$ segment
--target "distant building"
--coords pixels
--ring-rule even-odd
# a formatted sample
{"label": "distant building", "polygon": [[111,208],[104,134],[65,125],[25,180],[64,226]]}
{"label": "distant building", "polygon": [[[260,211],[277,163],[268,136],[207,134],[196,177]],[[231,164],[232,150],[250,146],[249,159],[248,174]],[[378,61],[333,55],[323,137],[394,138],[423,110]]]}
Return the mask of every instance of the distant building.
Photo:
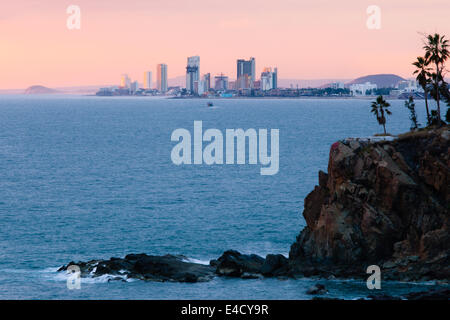
{"label": "distant building", "polygon": [[122,88],[130,88],[131,83],[131,79],[129,78],[127,74],[123,74],[121,75],[120,86]]}
{"label": "distant building", "polygon": [[277,89],[278,87],[278,70],[276,66],[274,69],[274,72],[272,74],[273,79],[272,82],[272,87],[273,89]]}
{"label": "distant building", "polygon": [[240,59],[237,60],[237,74],[236,79],[237,89],[246,89],[251,88],[253,87],[253,83],[255,80],[256,69],[255,68],[255,59],[256,58],[252,57],[248,60]]}
{"label": "distant building", "polygon": [[139,85],[138,81],[135,81],[130,84],[130,89],[131,93],[136,93],[139,89]]}
{"label": "distant building", "polygon": [[150,71],[148,71],[144,73],[144,89],[151,89],[152,87],[152,72]]}
{"label": "distant building", "polygon": [[261,74],[261,78],[260,89],[264,91],[266,91],[272,89],[273,77],[271,68],[267,68],[266,66]]}
{"label": "distant building", "polygon": [[202,95],[206,92],[205,88],[205,84],[204,80],[194,81],[194,92],[198,94],[198,95]]}
{"label": "distant building", "polygon": [[215,76],[215,85],[214,87],[216,91],[226,91],[228,88],[228,77],[222,74],[218,76]]}
{"label": "distant building", "polygon": [[272,90],[277,88],[278,76],[277,72],[278,74],[277,67],[276,69],[275,67],[273,72],[271,67],[266,67],[261,74],[260,89],[264,91]]}
{"label": "distant building", "polygon": [[251,79],[250,75],[246,74],[242,74],[236,81],[236,90],[241,90],[239,89],[245,90],[249,89],[253,87],[253,83]]}
{"label": "distant building", "polygon": [[413,80],[406,80],[404,81],[400,81],[397,86],[397,88],[400,92],[401,93],[410,93],[419,92],[423,93],[423,88],[419,85],[417,81]]}
{"label": "distant building", "polygon": [[168,88],[168,78],[167,73],[168,75],[167,69],[168,71],[168,66],[165,64],[158,64],[157,67],[157,90],[164,93],[167,92]]}
{"label": "distant building", "polygon": [[343,89],[345,88],[345,84],[342,82],[334,82],[330,84],[329,87],[336,90],[339,89]]}
{"label": "distant building", "polygon": [[211,77],[210,73],[208,73],[203,76],[204,87],[204,91],[206,92],[210,91],[211,87]]}
{"label": "distant building", "polygon": [[193,94],[194,93],[198,94],[198,84],[197,87],[197,91],[195,88],[195,82],[198,82],[200,79],[200,57],[198,56],[191,56],[193,57],[188,57],[187,61],[186,74],[186,89],[189,93]]}
{"label": "distant building", "polygon": [[366,83],[360,84],[354,84],[350,85],[350,88],[349,88],[353,96],[363,96],[372,94],[372,90],[376,90],[378,85],[367,82]]}

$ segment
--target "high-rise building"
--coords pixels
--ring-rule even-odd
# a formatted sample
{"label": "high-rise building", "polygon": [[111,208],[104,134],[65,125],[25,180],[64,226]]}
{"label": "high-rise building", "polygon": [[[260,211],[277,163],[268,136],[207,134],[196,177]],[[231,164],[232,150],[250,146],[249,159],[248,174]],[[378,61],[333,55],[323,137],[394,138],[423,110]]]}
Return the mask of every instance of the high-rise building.
{"label": "high-rise building", "polygon": [[260,89],[264,91],[272,89],[273,81],[272,69],[268,67],[267,67],[265,68],[264,68],[262,73],[261,74],[261,80]]}
{"label": "high-rise building", "polygon": [[198,82],[200,79],[200,57],[198,56],[187,57],[186,78],[186,90],[191,93],[198,93],[198,90],[195,90],[195,82]]}
{"label": "high-rise building", "polygon": [[127,74],[123,74],[121,75],[120,86],[122,88],[130,88],[131,83],[131,79],[129,78]]}
{"label": "high-rise building", "polygon": [[272,87],[273,89],[277,89],[278,87],[278,70],[276,66],[274,69],[274,71],[272,75],[273,76],[272,81]]}
{"label": "high-rise building", "polygon": [[152,87],[152,72],[150,71],[148,71],[144,73],[144,89],[151,89]]}
{"label": "high-rise building", "polygon": [[264,91],[268,90],[275,89],[277,88],[278,76],[278,71],[275,67],[273,72],[271,67],[266,67],[261,74],[261,78],[260,89]]}
{"label": "high-rise building", "polygon": [[[256,58],[252,57],[248,60],[240,59],[237,60],[237,78],[236,76],[237,89],[246,89],[251,88],[253,87],[253,83],[255,80],[255,59]],[[243,86],[247,86],[248,87],[243,87]]]}
{"label": "high-rise building", "polygon": [[211,85],[211,77],[210,73],[206,73],[208,74],[204,74],[203,78],[204,86],[204,91],[206,92],[210,91]]}
{"label": "high-rise building", "polygon": [[203,95],[205,92],[205,84],[204,80],[198,80],[200,81],[195,81],[194,86],[194,91],[199,95]]}
{"label": "high-rise building", "polygon": [[158,64],[157,67],[157,90],[164,93],[165,92],[168,90],[168,78],[167,74],[168,66],[165,64]]}
{"label": "high-rise building", "polygon": [[222,74],[218,76],[215,76],[215,90],[220,91],[224,91],[228,90],[228,77]]}

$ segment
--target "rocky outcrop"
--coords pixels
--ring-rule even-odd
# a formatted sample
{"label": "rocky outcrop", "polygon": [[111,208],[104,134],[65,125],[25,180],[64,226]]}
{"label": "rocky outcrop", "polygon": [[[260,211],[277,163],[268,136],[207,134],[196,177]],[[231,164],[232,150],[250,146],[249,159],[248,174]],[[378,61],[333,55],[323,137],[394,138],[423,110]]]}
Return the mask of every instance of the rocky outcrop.
{"label": "rocky outcrop", "polygon": [[278,277],[285,276],[289,271],[288,259],[281,255],[268,255],[264,258],[254,254],[248,255],[242,254],[237,251],[229,250],[216,260],[211,260],[209,265],[205,265],[191,262],[184,256],[164,255],[166,256],[154,256],[143,254],[130,254],[122,258],[111,258],[108,260],[93,260],[86,262],[72,262],[59,268],[58,272],[67,271],[70,266],[75,265],[80,268],[81,277],[98,277],[107,275],[112,280],[138,279],[148,281],[201,282],[212,280],[216,276],[235,277],[245,279],[253,279],[265,277]]}
{"label": "rocky outcrop", "polygon": [[130,254],[122,258],[112,258],[108,260],[92,260],[88,262],[72,262],[62,267],[57,271],[66,271],[69,266],[76,265],[80,268],[81,277],[97,277],[105,275],[113,276],[111,280],[134,279],[163,282],[165,281],[180,282],[198,282],[209,281],[214,277],[215,269],[211,266],[188,262],[185,257],[181,256],[168,255],[162,256],[154,256],[143,254]]}
{"label": "rocky outcrop", "polygon": [[280,254],[276,255],[271,254],[267,255],[265,259],[255,254],[245,255],[233,250],[225,251],[221,257],[216,260],[213,260],[209,263],[216,268],[216,274],[220,276],[237,277],[249,279],[250,278],[258,278],[262,276],[268,277],[285,276],[288,274],[289,270],[288,259],[281,255]]}
{"label": "rocky outcrop", "polygon": [[381,267],[384,279],[411,280],[450,279],[450,235],[449,231],[450,201],[450,132],[449,126],[439,129],[406,134],[392,141],[382,141],[374,142],[367,140],[349,139],[337,142],[331,146],[328,168],[328,173],[319,172],[319,185],[306,197],[303,215],[307,224],[291,248],[289,258],[292,271],[297,274],[346,277],[353,277],[365,274],[367,266],[374,264]]}

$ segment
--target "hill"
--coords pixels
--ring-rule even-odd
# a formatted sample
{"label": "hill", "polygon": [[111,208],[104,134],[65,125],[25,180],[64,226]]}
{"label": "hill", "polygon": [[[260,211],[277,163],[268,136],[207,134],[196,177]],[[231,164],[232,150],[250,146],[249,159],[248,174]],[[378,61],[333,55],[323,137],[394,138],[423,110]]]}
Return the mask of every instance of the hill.
{"label": "hill", "polygon": [[31,86],[27,88],[24,92],[24,94],[55,94],[60,92],[58,91],[53,89],[38,85],[34,85],[36,86]]}
{"label": "hill", "polygon": [[355,79],[350,82],[346,83],[347,86],[353,84],[360,84],[364,83],[369,82],[376,84],[378,88],[382,88],[395,87],[400,81],[404,81],[405,79],[397,75],[393,74],[378,74],[374,75],[369,75],[361,77]]}

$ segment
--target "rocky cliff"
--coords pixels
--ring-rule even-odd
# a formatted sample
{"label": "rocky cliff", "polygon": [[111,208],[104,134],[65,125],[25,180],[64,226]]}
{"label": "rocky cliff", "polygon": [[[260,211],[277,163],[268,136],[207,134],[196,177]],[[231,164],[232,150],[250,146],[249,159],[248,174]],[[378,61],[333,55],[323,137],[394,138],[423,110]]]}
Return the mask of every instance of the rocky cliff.
{"label": "rocky cliff", "polygon": [[307,226],[300,234],[291,248],[289,259],[292,272],[297,274],[345,277],[352,277],[365,274],[367,266],[374,264],[380,266],[384,279],[413,280],[442,279],[450,279],[450,236],[449,232],[450,216],[450,126],[438,129],[405,134],[392,141],[371,141],[367,139],[349,139],[334,143],[331,147],[329,158],[328,173],[319,172],[319,185],[306,197],[303,213]]}

